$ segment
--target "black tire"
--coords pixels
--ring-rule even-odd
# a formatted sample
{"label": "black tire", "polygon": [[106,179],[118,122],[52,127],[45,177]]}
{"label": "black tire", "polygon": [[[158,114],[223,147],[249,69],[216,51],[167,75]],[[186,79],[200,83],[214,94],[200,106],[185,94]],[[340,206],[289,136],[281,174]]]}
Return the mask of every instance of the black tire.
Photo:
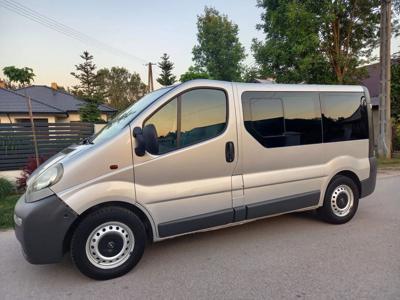
{"label": "black tire", "polygon": [[[357,210],[359,201],[359,190],[354,180],[346,176],[340,175],[336,175],[331,181],[327,189],[325,194],[323,206],[318,209],[317,211],[321,219],[329,223],[336,224],[342,224],[347,222],[351,220],[354,216]],[[346,187],[350,188],[353,196],[353,203],[347,208],[345,207],[346,201],[350,201],[348,195],[350,191]],[[343,211],[341,216],[341,210]]]}
{"label": "black tire", "polygon": [[[136,214],[129,210],[118,206],[111,206],[101,208],[87,215],[78,225],[73,234],[71,242],[71,254],[72,260],[75,265],[84,275],[97,280],[105,280],[115,278],[123,275],[130,271],[140,260],[144,252],[146,241],[146,232],[143,224]],[[133,248],[129,250],[129,254],[126,254],[123,259],[124,263],[113,268],[104,269],[95,265],[88,256],[86,249],[88,239],[96,229],[107,223],[113,222],[124,225],[126,229],[130,229],[134,239],[131,244]],[[108,236],[113,235],[122,240],[120,236],[111,232]],[[113,226],[123,232],[119,227]],[[101,236],[98,243],[100,245]],[[125,242],[129,243],[128,238]],[[123,252],[123,246],[120,252]]]}

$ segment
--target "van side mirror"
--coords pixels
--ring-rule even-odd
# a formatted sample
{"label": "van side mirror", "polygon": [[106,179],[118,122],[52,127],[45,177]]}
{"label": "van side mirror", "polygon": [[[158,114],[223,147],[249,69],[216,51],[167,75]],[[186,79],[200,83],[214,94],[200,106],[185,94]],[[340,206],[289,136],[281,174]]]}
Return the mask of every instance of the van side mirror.
{"label": "van side mirror", "polygon": [[152,124],[147,124],[149,125],[144,126],[143,130],[139,127],[135,127],[133,130],[133,136],[135,137],[136,141],[135,154],[138,156],[144,156],[146,151],[150,153],[151,154],[158,154],[159,150],[158,137],[156,129],[154,125]]}
{"label": "van side mirror", "polygon": [[145,142],[142,129],[139,127],[135,127],[133,130],[133,137],[135,137],[136,141],[135,154],[138,156],[144,156],[145,154]]}
{"label": "van side mirror", "polygon": [[151,154],[155,155],[159,153],[158,135],[155,127],[153,124],[149,124],[144,126],[143,130],[143,134],[145,142],[145,150]]}

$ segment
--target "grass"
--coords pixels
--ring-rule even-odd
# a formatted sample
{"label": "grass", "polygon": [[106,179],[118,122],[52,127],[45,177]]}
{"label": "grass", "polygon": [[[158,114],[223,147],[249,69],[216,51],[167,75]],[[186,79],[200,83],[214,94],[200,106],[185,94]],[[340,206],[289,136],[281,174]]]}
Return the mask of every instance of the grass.
{"label": "grass", "polygon": [[12,228],[14,224],[13,217],[14,208],[16,203],[20,196],[20,195],[16,194],[12,194],[0,199],[0,229],[5,229]]}
{"label": "grass", "polygon": [[387,169],[400,170],[400,159],[398,156],[397,158],[393,158],[389,160],[387,159],[379,158],[378,161],[378,168],[383,169]]}

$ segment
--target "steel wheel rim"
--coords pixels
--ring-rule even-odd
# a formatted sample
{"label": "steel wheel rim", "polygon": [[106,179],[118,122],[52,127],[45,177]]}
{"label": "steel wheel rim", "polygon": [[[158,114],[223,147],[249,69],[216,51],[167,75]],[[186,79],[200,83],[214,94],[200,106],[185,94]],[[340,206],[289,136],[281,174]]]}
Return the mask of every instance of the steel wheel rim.
{"label": "steel wheel rim", "polygon": [[[331,207],[334,214],[339,217],[343,217],[347,215],[348,215],[352,208],[354,203],[354,195],[352,190],[349,186],[345,185],[338,185],[340,186],[336,187],[331,196]],[[343,205],[343,200],[345,197],[345,205]]]}
{"label": "steel wheel rim", "polygon": [[[97,227],[90,233],[86,243],[86,255],[90,262],[95,266],[102,269],[109,269],[118,267],[125,263],[130,257],[135,245],[135,241],[133,233],[129,226],[119,222],[107,222]],[[112,243],[113,242],[119,246],[120,250],[116,250],[111,247]],[[111,255],[106,255],[105,251],[109,251]],[[106,247],[104,247],[104,243],[106,243]]]}

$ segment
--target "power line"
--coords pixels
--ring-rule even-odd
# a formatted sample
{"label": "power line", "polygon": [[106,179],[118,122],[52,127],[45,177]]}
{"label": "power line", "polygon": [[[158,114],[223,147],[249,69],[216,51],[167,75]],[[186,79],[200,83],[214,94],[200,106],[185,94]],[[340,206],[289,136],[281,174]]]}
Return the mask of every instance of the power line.
{"label": "power line", "polygon": [[0,0],[0,6],[6,9],[30,20],[40,24],[50,29],[67,36],[71,38],[92,46],[109,52],[117,56],[121,56],[140,61],[143,63],[148,61],[146,60],[114,47],[110,46],[105,43],[93,38],[88,35],[68,26],[61,23],[38,12],[31,9],[30,8],[12,0]]}

